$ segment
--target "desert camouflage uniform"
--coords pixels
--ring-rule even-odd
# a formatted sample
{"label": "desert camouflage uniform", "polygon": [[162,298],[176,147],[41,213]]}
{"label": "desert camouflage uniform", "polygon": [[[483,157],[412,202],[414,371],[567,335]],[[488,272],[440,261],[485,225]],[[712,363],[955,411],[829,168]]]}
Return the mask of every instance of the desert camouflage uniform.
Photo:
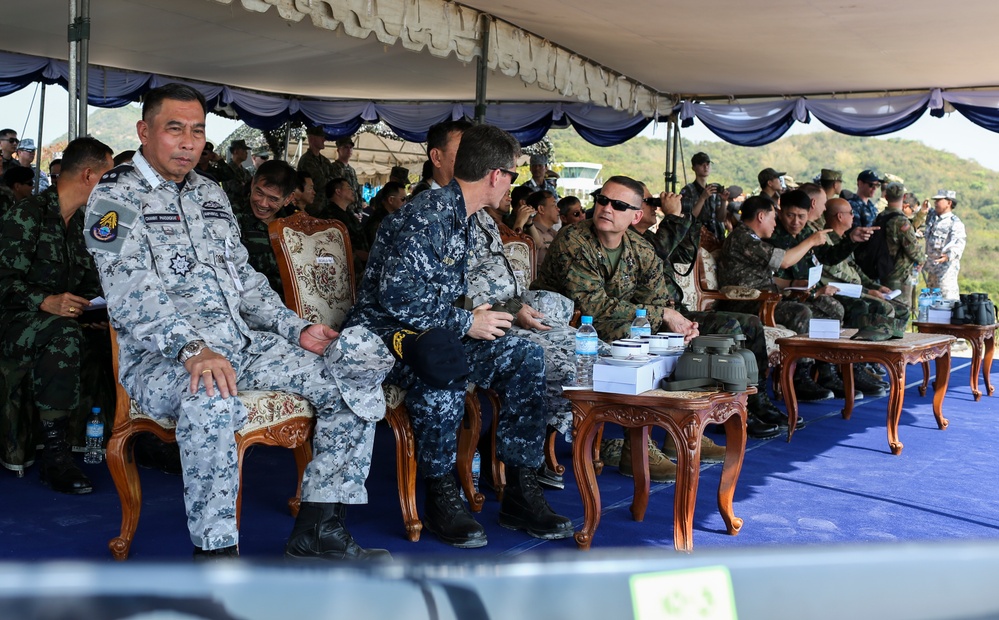
{"label": "desert camouflage uniform", "polygon": [[[234,433],[246,423],[246,410],[238,398],[209,397],[203,387],[193,394],[188,392],[189,374],[177,358],[185,343],[201,340],[232,363],[240,390],[279,390],[302,395],[314,405],[317,415],[313,444],[315,456],[305,472],[302,501],[356,504],[366,502],[364,483],[368,473],[375,423],[385,413],[380,384],[392,361],[382,342],[365,330],[344,331],[326,353],[326,360],[299,347],[300,334],[310,324],[283,306],[263,276],[248,266],[246,249],[238,242],[239,232],[222,189],[194,173],[187,174],[182,188],[156,174],[139,151],[130,165],[119,166],[105,175],[89,199],[84,234],[89,250],[95,258],[106,293],[111,321],[118,331],[121,383],[148,416],[175,423],[183,470],[189,530],[193,544],[209,550],[237,544],[235,505],[238,479]],[[354,374],[363,374],[366,386],[359,386]]]}
{"label": "desert camouflage uniform", "polygon": [[594,327],[602,340],[607,341],[628,337],[637,308],[645,308],[653,333],[662,327],[664,310],[675,305],[666,284],[662,263],[651,246],[635,231],[628,229],[622,241],[624,247],[616,270],[612,270],[611,264],[594,231],[593,220],[585,220],[563,230],[551,245],[546,261],[542,264],[538,278],[532,284],[532,289],[554,291],[571,298],[582,314],[592,316]]}
{"label": "desert camouflage uniform", "polygon": [[[348,315],[346,325],[364,325],[383,338],[402,328],[421,332],[431,328],[444,328],[464,336],[472,326],[473,316],[459,301],[466,293],[466,263],[475,229],[456,181],[443,188],[426,191],[384,219],[377,233],[355,306]],[[479,386],[497,390],[503,403],[498,429],[498,457],[509,466],[537,468],[541,462],[548,407],[545,401],[545,361],[541,346],[509,334],[491,341],[466,337],[462,340],[471,370],[469,381]],[[417,460],[425,477],[442,477],[453,470],[456,451],[456,432],[463,414],[465,385],[452,390],[432,388],[415,376],[406,365],[398,363],[388,379],[407,390],[405,401],[417,443]]]}
{"label": "desert camouflage uniform", "polygon": [[355,197],[355,201],[349,205],[347,211],[356,217],[360,217],[362,212],[363,204],[362,190],[357,178],[355,170],[348,164],[336,160],[331,162],[330,175],[327,181],[338,178],[345,178],[353,190]]}
{"label": "desert camouflage uniform", "polygon": [[574,310],[572,301],[558,294],[547,291],[527,291],[521,283],[526,280],[523,273],[520,279],[504,253],[500,231],[494,219],[483,209],[473,215],[473,242],[468,255],[467,273],[468,287],[467,295],[473,308],[483,303],[504,304],[515,299],[514,307],[506,306],[512,311],[518,302],[524,302],[545,315],[540,321],[552,329],[545,331],[537,331],[514,325],[509,333],[540,345],[544,350],[548,407],[548,423],[568,438],[572,423],[571,404],[563,397],[562,386],[575,385],[575,341],[576,329],[568,326]]}
{"label": "desert camouflage uniform", "polygon": [[[924,271],[927,285],[931,288],[940,287],[943,298],[955,300],[959,299],[958,278],[960,263],[967,241],[967,236],[964,223],[952,212],[932,219],[925,232],[926,244],[926,260]],[[947,262],[938,264],[933,261],[945,255],[949,258]]]}
{"label": "desert camouflage uniform", "polygon": [[663,264],[667,288],[678,309],[682,315],[698,323],[700,334],[746,334],[746,347],[753,352],[759,369],[766,369],[769,365],[763,325],[757,314],[713,310],[706,312],[692,310],[684,303],[682,290],[676,283],[674,277],[674,264],[691,264],[695,260],[702,226],[693,226],[693,220],[688,216],[679,216],[666,215],[660,223],[656,232],[647,229],[642,237],[652,245]]}
{"label": "desert camouflage uniform", "polygon": [[68,292],[90,299],[101,294],[100,283],[92,260],[86,252],[80,232],[84,216],[80,210],[72,216],[67,225],[62,222],[57,191],[53,187],[36,196],[21,201],[0,217],[0,356],[32,367],[33,395],[43,419],[56,419],[78,410],[81,396],[81,359],[84,337],[79,323],[76,319],[59,316],[40,310],[40,306],[46,297]]}
{"label": "desert camouflage uniform", "polygon": [[[248,253],[248,261],[251,267],[266,277],[270,287],[283,299],[284,293],[279,267],[269,237],[268,224],[257,218],[248,207],[244,210],[239,210],[235,212],[240,231],[240,238]],[[291,215],[286,208],[277,212],[276,217],[281,218]]]}
{"label": "desert camouflage uniform", "polygon": [[[911,311],[911,303],[913,286],[911,280],[914,267],[921,265],[926,261],[925,245],[917,238],[916,232],[918,225],[915,220],[922,216],[925,220],[925,213],[917,212],[912,221],[905,217],[893,217],[887,222],[885,232],[889,251],[895,260],[895,264],[884,285],[889,288],[901,290],[902,294],[898,299],[904,300]],[[902,211],[888,208],[888,211]]]}
{"label": "desert camouflage uniform", "polygon": [[297,170],[303,172],[307,172],[313,180],[315,197],[311,205],[306,209],[309,214],[315,217],[324,218],[322,214],[328,206],[328,198],[326,194],[326,186],[329,181],[336,178],[333,174],[333,167],[329,159],[321,154],[317,155],[308,150],[298,161]]}

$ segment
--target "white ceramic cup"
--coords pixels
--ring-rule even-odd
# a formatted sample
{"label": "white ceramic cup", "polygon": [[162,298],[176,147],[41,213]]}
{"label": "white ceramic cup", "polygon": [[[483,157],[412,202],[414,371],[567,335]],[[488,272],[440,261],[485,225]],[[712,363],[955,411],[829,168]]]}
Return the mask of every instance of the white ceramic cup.
{"label": "white ceramic cup", "polygon": [[649,349],[650,353],[655,353],[664,351],[670,349],[670,338],[668,334],[653,334],[649,336],[644,336],[641,338],[649,343]]}
{"label": "white ceramic cup", "polygon": [[627,339],[623,340],[616,340],[611,343],[611,355],[616,358],[626,358],[632,356],[638,356],[648,354],[648,345],[644,345],[640,342]]}
{"label": "white ceramic cup", "polygon": [[664,336],[668,337],[669,341],[669,348],[678,348],[684,346],[684,338],[683,334],[672,332],[660,332],[656,335],[660,336]]}

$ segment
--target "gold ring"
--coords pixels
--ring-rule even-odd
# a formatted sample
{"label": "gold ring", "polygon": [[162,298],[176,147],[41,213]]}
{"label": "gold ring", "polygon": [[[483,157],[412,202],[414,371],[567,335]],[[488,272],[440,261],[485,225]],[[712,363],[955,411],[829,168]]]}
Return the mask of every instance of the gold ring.
{"label": "gold ring", "polygon": [[210,374],[213,372],[209,369],[208,370],[204,370],[201,374],[203,375],[206,374]]}
{"label": "gold ring", "polygon": [[70,312],[74,313],[78,310],[74,307],[71,307],[69,310]]}

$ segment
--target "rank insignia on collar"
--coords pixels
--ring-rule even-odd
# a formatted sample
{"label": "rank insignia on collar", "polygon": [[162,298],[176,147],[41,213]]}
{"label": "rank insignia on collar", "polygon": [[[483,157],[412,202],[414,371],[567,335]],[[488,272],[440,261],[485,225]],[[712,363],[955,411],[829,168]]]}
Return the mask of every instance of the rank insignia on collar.
{"label": "rank insignia on collar", "polygon": [[114,211],[109,211],[98,220],[90,229],[91,236],[98,241],[105,242],[109,242],[113,241],[117,238],[118,228],[118,214]]}

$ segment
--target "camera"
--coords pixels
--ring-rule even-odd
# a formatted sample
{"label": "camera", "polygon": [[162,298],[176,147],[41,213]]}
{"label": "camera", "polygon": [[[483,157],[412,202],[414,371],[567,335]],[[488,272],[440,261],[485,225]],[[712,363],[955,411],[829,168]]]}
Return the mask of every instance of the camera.
{"label": "camera", "polygon": [[725,191],[725,187],[722,184],[718,183],[712,183],[711,186],[714,187],[717,193],[722,193]]}

